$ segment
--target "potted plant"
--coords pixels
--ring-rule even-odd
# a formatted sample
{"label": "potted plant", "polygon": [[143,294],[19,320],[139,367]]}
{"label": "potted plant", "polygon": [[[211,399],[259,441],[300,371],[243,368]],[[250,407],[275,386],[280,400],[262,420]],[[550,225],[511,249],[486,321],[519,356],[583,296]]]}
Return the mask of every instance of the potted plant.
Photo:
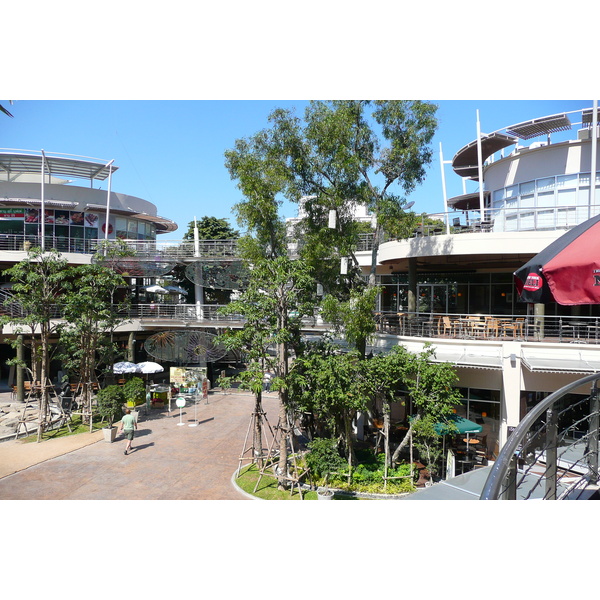
{"label": "potted plant", "polygon": [[138,377],[133,377],[126,382],[122,387],[127,406],[132,408],[140,404],[144,403],[146,395],[146,387],[142,378]]}
{"label": "potted plant", "polygon": [[337,445],[335,439],[323,438],[316,438],[307,445],[310,451],[306,456],[306,461],[307,465],[313,474],[317,477],[324,478],[324,487],[317,487],[317,496],[319,500],[331,500],[334,496],[334,492],[328,488],[330,474],[343,467],[344,461],[337,449]]}
{"label": "potted plant", "polygon": [[117,427],[113,424],[116,419],[120,418],[125,398],[121,386],[117,385],[110,385],[105,388],[101,389],[96,396],[98,405],[98,412],[102,418],[109,423],[103,429],[105,441],[111,443],[116,439]]}

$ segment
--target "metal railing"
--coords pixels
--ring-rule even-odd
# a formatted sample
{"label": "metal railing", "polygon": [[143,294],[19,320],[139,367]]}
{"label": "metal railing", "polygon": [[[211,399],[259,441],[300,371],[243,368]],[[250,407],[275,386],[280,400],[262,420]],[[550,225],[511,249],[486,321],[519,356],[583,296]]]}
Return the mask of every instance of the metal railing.
{"label": "metal railing", "polygon": [[[481,500],[508,499],[540,499],[549,500],[596,499],[599,495],[598,487],[599,479],[598,469],[600,406],[597,386],[600,374],[594,373],[565,386],[552,394],[535,406],[523,419],[506,442],[492,467],[480,496]],[[590,395],[582,399],[571,400],[568,395],[578,387],[592,382]]]}
{"label": "metal railing", "polygon": [[408,336],[474,339],[499,339],[509,337],[517,340],[582,344],[600,344],[600,316],[574,316],[506,314],[394,312],[377,312],[377,332]]}
{"label": "metal railing", "polygon": [[[138,259],[159,261],[192,259],[196,257],[194,242],[183,240],[108,240],[108,242],[131,250]],[[58,236],[45,236],[44,243],[45,250],[54,249],[63,252],[93,254],[104,247],[104,240],[73,238]],[[237,240],[200,240],[199,245],[199,251],[198,256],[202,258],[225,259],[238,258]],[[1,234],[0,239],[0,251],[25,251],[32,247],[41,247],[42,236],[15,234]]]}

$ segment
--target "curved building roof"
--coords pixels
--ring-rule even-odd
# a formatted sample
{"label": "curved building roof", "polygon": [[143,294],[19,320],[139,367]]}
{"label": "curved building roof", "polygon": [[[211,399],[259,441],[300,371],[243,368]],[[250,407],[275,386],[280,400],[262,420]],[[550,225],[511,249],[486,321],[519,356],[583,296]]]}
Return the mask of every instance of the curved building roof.
{"label": "curved building roof", "polygon": [[86,160],[82,157],[49,155],[45,153],[39,154],[9,151],[0,151],[0,173],[5,172],[8,179],[12,173],[41,173],[43,162],[45,165],[44,170],[45,174],[58,175],[86,179],[106,180],[110,172],[114,172],[119,168],[113,165],[111,161],[102,162],[95,159]]}
{"label": "curved building roof", "polygon": [[[455,155],[452,161],[452,166],[454,170],[459,176],[469,178],[476,181],[479,181],[478,167],[477,144],[477,139],[462,148]],[[484,134],[481,137],[482,155],[482,162],[496,152],[517,142],[517,138],[496,132],[491,134]]]}

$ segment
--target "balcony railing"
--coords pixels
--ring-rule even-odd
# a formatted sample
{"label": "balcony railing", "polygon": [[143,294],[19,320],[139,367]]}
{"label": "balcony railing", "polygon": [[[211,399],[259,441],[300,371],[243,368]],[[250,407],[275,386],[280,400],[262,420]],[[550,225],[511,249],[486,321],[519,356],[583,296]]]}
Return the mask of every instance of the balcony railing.
{"label": "balcony railing", "polygon": [[[599,499],[599,439],[600,405],[598,391],[599,373],[594,373],[559,389],[535,406],[521,421],[503,447],[490,472],[480,496],[481,500],[508,499],[542,499],[546,500]],[[590,396],[573,401],[569,401],[569,394],[577,388],[592,383]]]}
{"label": "balcony railing", "polygon": [[[170,240],[109,240],[109,243],[122,243],[136,255],[137,259],[159,261],[193,259],[196,255],[195,242]],[[54,249],[63,252],[93,254],[103,247],[104,240],[45,236],[45,250]],[[219,260],[238,257],[237,240],[200,240],[198,247],[198,257],[208,259],[215,259]],[[42,236],[11,234],[0,234],[0,251],[23,251],[35,246],[41,247]]]}
{"label": "balcony railing", "polygon": [[496,339],[511,338],[515,340],[599,344],[600,340],[600,317],[590,316],[519,315],[495,315],[444,313],[381,312],[376,314],[378,333],[424,337],[492,340]]}

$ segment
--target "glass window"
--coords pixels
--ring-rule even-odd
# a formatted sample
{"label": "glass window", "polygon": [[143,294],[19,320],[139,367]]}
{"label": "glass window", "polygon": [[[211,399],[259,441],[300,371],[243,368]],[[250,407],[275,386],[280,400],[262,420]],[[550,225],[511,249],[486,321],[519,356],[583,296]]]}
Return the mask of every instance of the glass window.
{"label": "glass window", "polygon": [[553,191],[549,192],[538,193],[537,200],[537,207],[549,207],[555,205],[555,195]]}
{"label": "glass window", "polygon": [[528,194],[533,194],[535,189],[535,183],[534,181],[531,181],[520,184],[520,193],[521,195]]}
{"label": "glass window", "polygon": [[557,205],[561,207],[574,207],[577,202],[577,193],[575,189],[565,189],[558,191]]}
{"label": "glass window", "polygon": [[554,189],[555,177],[551,177],[549,178],[540,179],[536,181],[536,188],[538,191],[548,191]]}
{"label": "glass window", "polygon": [[536,214],[532,212],[526,213],[520,213],[520,222],[519,229],[535,229],[535,223],[534,219]]}
{"label": "glass window", "polygon": [[572,174],[570,175],[562,175],[557,177],[556,187],[560,189],[567,188],[573,188],[573,189],[577,187],[578,178],[578,174]]}
{"label": "glass window", "polygon": [[0,234],[4,234],[23,235],[23,220],[0,220]]}

